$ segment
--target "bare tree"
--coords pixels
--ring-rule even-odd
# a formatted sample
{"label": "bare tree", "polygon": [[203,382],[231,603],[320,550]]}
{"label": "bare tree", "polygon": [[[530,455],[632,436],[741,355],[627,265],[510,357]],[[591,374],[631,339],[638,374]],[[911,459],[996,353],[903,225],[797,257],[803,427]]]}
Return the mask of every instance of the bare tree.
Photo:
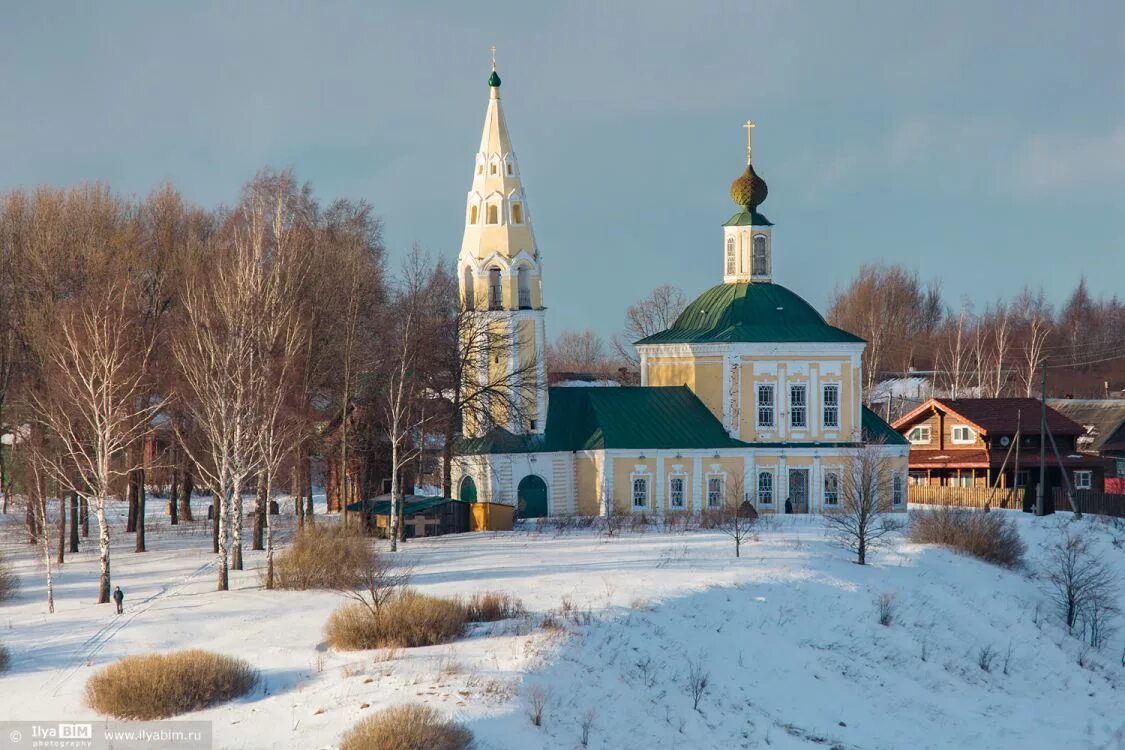
{"label": "bare tree", "polygon": [[400,516],[403,500],[402,473],[419,456],[424,444],[423,435],[427,421],[421,402],[424,393],[425,381],[419,369],[424,345],[426,292],[429,264],[416,246],[405,261],[388,317],[387,336],[385,344],[385,378],[380,399],[383,415],[383,427],[391,454],[391,514],[390,523],[391,551],[397,551],[400,532]]}
{"label": "bare tree", "polygon": [[1119,592],[1119,584],[1113,569],[1100,559],[1090,546],[1085,536],[1066,527],[1062,530],[1060,536],[1047,547],[1046,578],[1049,584],[1048,596],[1058,609],[1069,631],[1082,622],[1093,647],[1102,644],[1111,626],[1112,619],[1119,611],[1116,603]]}
{"label": "bare tree", "polygon": [[903,372],[909,365],[917,348],[927,346],[943,317],[940,289],[936,283],[923,287],[917,275],[900,266],[886,266],[878,264],[867,264],[862,267],[854,280],[844,289],[838,289],[831,299],[827,318],[830,323],[864,338],[869,343],[864,351],[865,392],[870,390],[885,371]]}
{"label": "bare tree", "polygon": [[547,369],[552,372],[577,372],[604,376],[613,375],[623,363],[614,360],[607,351],[604,341],[591,328],[581,332],[564,331],[558,335],[554,343],[546,348]]}
{"label": "bare tree", "polygon": [[713,514],[715,527],[734,541],[736,557],[740,557],[741,545],[753,536],[758,519],[758,513],[751,502],[742,477],[734,477],[725,482],[723,504],[721,508]]}
{"label": "bare tree", "polygon": [[669,328],[681,314],[687,305],[687,300],[681,289],[666,283],[655,288],[645,297],[627,308],[625,316],[625,323],[623,333],[614,337],[612,343],[617,356],[634,367],[640,366],[633,346],[634,342]]}
{"label": "bare tree", "polygon": [[1046,358],[1046,344],[1052,328],[1050,308],[1041,289],[1036,294],[1025,288],[1013,305],[1019,320],[1019,327],[1017,334],[1022,341],[1022,355],[1018,366],[1020,383],[1025,396],[1030,397],[1034,394],[1040,370]]}
{"label": "bare tree", "polygon": [[[185,282],[180,309],[183,316],[171,348],[182,378],[179,395],[181,409],[189,416],[197,439],[194,443],[181,434],[178,438],[215,498],[219,553],[218,590],[229,589],[229,567],[241,568],[241,493],[249,477],[257,470],[261,401],[256,392],[259,351],[253,333],[254,297],[259,269],[255,268],[255,242],[244,240],[220,245],[205,259],[199,259],[198,271]],[[244,218],[250,225],[240,229],[258,235],[262,230],[254,216]]]}
{"label": "bare tree", "polygon": [[869,554],[887,543],[891,534],[902,527],[901,522],[890,513],[892,497],[893,468],[880,443],[871,443],[857,449],[837,475],[838,508],[826,508],[824,519],[829,537],[840,547],[856,554],[856,564],[865,565]]}
{"label": "bare tree", "polygon": [[137,326],[135,316],[127,308],[128,290],[117,285],[66,310],[61,310],[48,327],[41,329],[37,342],[41,357],[53,375],[32,397],[36,417],[59,447],[57,458],[45,453],[42,465],[57,483],[71,491],[87,495],[94,505],[99,531],[99,555],[100,561],[99,604],[110,601],[110,565],[109,526],[104,512],[115,482],[138,467],[120,458],[134,455],[128,450],[143,434],[151,417],[162,407],[162,401],[154,399],[142,403],[141,396],[148,393],[146,360],[153,346]]}

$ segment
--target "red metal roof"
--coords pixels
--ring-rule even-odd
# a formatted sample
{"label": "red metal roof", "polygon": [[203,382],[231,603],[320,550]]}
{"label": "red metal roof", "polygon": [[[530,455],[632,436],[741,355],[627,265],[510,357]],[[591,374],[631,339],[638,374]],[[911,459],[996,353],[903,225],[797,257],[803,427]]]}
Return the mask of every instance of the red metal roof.
{"label": "red metal roof", "polygon": [[[1040,433],[1040,414],[1043,402],[1033,398],[995,398],[963,399],[933,398],[895,421],[894,427],[900,431],[935,408],[954,414],[975,426],[985,434],[1015,434],[1018,424],[1022,435],[1036,435]],[[1086,431],[1081,425],[1048,406],[1046,410],[1048,427],[1054,435],[1082,435]]]}

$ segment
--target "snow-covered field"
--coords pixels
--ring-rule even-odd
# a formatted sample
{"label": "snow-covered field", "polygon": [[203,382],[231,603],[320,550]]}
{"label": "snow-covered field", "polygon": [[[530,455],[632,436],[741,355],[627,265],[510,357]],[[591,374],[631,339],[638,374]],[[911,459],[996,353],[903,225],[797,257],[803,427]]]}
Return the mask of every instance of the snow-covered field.
{"label": "snow-covered field", "polygon": [[[21,516],[2,517],[3,553],[13,560],[24,584],[17,598],[0,606],[0,640],[12,653],[11,669],[0,678],[0,719],[94,718],[81,700],[85,680],[96,668],[129,654],[198,646],[245,658],[262,672],[258,690],[241,700],[185,717],[212,721],[216,748],[332,747],[357,720],[382,707],[415,700],[432,704],[471,727],[481,749],[579,748],[583,719],[590,716],[589,748],[1125,748],[1125,624],[1101,652],[1085,652],[1079,639],[1066,633],[1044,595],[1040,573],[1044,545],[1070,520],[1063,513],[1046,519],[1014,514],[1029,549],[1030,569],[1012,573],[938,548],[920,547],[900,539],[865,568],[828,543],[817,519],[789,517],[765,526],[736,560],[731,539],[716,533],[646,533],[607,538],[588,532],[560,536],[534,531],[456,536],[409,542],[415,588],[442,596],[500,589],[520,597],[531,612],[530,618],[477,627],[455,644],[394,652],[336,653],[325,646],[322,627],[342,597],[329,592],[265,592],[258,582],[263,553],[247,552],[247,571],[232,574],[232,592],[214,592],[214,562],[205,526],[171,528],[155,517],[147,554],[131,553],[131,538],[115,529],[114,582],[126,591],[126,615],[115,617],[110,605],[96,605],[96,542],[68,559],[56,582],[56,614],[46,615],[44,574],[31,546],[17,542]],[[1125,580],[1125,526],[1085,519],[1079,524]],[[895,620],[888,628],[878,623],[877,599],[887,591],[895,595]],[[696,711],[687,683],[692,668],[710,678]],[[532,693],[547,697],[542,728],[527,717]],[[564,630],[537,627],[542,615],[565,606]],[[989,672],[978,666],[985,647],[996,652]]]}

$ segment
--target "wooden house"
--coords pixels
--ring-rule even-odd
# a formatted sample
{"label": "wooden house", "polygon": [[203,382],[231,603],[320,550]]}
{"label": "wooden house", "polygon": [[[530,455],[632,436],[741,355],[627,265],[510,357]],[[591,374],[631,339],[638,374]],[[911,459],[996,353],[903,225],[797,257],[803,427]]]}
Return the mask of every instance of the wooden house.
{"label": "wooden house", "polygon": [[1125,399],[1048,399],[1048,405],[1067,416],[1083,427],[1085,433],[1078,438],[1077,445],[1079,451],[1100,456],[1113,462],[1112,468],[1108,467],[1105,483],[1107,492],[1125,494]]}
{"label": "wooden house", "polygon": [[924,486],[998,488],[1014,488],[1025,504],[1034,499],[1040,475],[1040,447],[1045,446],[1045,497],[1052,497],[1054,488],[1064,486],[1063,470],[1074,489],[1102,491],[1107,461],[1080,450],[1079,439],[1087,432],[1081,425],[1049,406],[1046,410],[1048,430],[1058,449],[1058,458],[1049,440],[1041,431],[1042,402],[1032,398],[997,398],[965,399],[933,398],[896,420],[892,426],[910,442],[909,482],[912,487]]}

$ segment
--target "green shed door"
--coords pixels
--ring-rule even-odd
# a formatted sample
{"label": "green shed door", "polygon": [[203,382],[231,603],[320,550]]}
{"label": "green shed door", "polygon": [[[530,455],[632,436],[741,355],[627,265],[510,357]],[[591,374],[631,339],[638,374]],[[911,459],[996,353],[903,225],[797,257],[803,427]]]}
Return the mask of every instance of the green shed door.
{"label": "green shed door", "polygon": [[466,476],[461,480],[459,493],[461,501],[472,502],[477,502],[477,489],[474,481],[470,476]]}
{"label": "green shed door", "polygon": [[548,513],[547,486],[543,479],[535,475],[529,475],[519,482],[517,490],[518,505],[517,505],[519,516],[523,518],[531,518],[546,517]]}

